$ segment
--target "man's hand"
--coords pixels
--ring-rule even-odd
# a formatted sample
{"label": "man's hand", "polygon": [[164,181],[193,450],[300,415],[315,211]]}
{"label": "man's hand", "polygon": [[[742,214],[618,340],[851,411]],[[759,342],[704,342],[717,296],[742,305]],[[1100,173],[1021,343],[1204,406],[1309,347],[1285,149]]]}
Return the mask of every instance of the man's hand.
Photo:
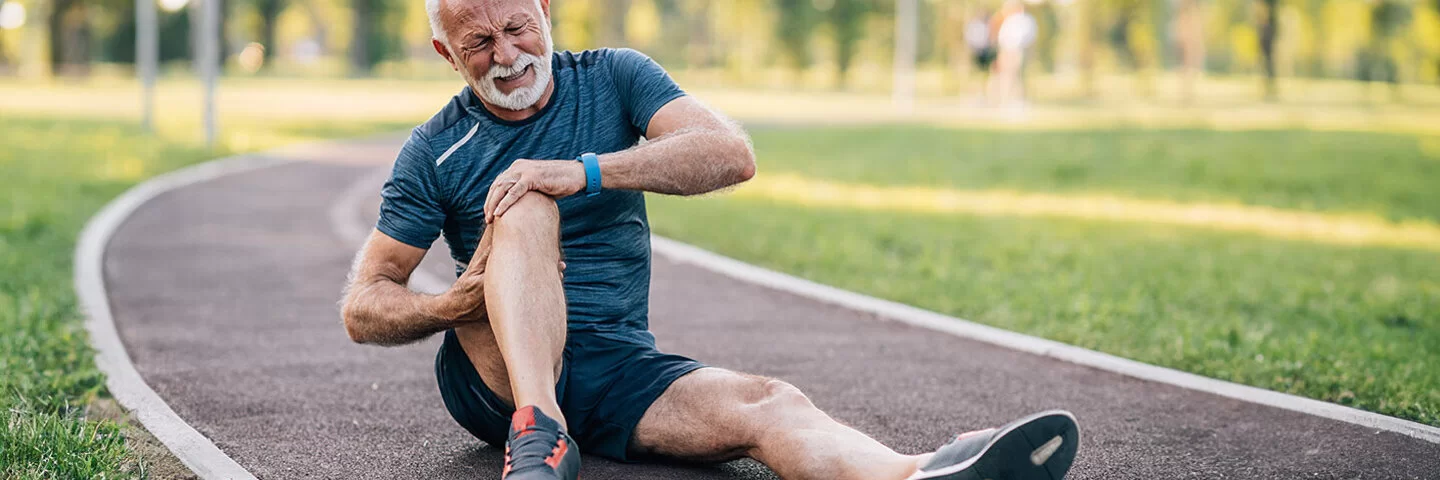
{"label": "man's hand", "polygon": [[448,290],[434,298],[442,315],[458,322],[465,323],[484,321],[486,317],[483,277],[491,250],[492,236],[486,232],[482,237],[479,244],[466,269]]}
{"label": "man's hand", "polygon": [[[459,323],[469,323],[487,321],[484,291],[484,275],[492,247],[492,235],[487,231],[482,237],[474,255],[464,271],[447,291],[434,298],[444,316]],[[563,281],[566,264],[562,259],[557,267]]]}
{"label": "man's hand", "polygon": [[491,223],[524,195],[527,191],[536,191],[558,199],[574,194],[584,189],[587,184],[583,165],[579,162],[558,160],[541,161],[521,159],[515,161],[508,169],[500,174],[491,185],[485,204],[485,222]]}

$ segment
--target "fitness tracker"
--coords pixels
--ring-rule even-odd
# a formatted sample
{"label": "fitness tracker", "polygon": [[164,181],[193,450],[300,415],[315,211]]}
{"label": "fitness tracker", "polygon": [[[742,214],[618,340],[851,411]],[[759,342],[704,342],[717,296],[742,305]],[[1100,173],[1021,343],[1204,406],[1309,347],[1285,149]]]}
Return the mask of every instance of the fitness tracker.
{"label": "fitness tracker", "polygon": [[593,153],[584,153],[576,159],[583,164],[586,180],[586,186],[585,191],[587,197],[592,197],[598,195],[601,191],[601,172],[597,155]]}

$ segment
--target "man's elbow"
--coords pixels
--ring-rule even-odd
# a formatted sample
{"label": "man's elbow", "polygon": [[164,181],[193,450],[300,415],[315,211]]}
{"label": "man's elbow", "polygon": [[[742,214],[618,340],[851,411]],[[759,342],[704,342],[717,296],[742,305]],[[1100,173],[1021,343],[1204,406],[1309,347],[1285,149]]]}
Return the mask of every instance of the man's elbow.
{"label": "man's elbow", "polygon": [[736,179],[735,183],[741,183],[751,179],[757,174],[757,168],[755,155],[752,147],[747,139],[743,135],[736,138],[736,162],[737,166]]}
{"label": "man's elbow", "polygon": [[375,342],[368,330],[364,327],[365,323],[364,314],[351,303],[347,302],[341,309],[341,318],[347,334],[351,341],[358,344],[367,344]]}

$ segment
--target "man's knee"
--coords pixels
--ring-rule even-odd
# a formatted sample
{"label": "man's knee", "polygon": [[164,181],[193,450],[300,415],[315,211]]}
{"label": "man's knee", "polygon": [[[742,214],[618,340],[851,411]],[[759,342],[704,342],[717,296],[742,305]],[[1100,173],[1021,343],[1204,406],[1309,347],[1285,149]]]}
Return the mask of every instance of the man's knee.
{"label": "man's knee", "polygon": [[796,387],[786,382],[774,379],[757,377],[746,402],[763,410],[780,410],[796,408],[813,408],[811,401]]}
{"label": "man's knee", "polygon": [[549,196],[534,191],[526,193],[500,216],[495,218],[491,226],[495,231],[497,245],[511,245],[503,248],[519,248],[529,252],[537,252],[537,248],[555,251],[558,255],[560,238],[559,229],[560,216],[556,202]]}
{"label": "man's knee", "polygon": [[557,205],[554,199],[542,193],[532,191],[524,194],[499,217],[494,220],[495,225],[501,226],[501,230],[519,228],[532,228],[557,229],[560,217]]}

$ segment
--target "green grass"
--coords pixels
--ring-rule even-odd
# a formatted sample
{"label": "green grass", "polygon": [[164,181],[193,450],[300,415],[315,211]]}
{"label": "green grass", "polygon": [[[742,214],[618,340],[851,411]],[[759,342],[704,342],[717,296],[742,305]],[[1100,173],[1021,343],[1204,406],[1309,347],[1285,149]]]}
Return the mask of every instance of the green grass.
{"label": "green grass", "polygon": [[[196,145],[144,135],[133,122],[30,118],[6,114],[0,121],[0,171],[6,172],[0,182],[0,273],[0,347],[0,423],[0,478],[41,479],[73,479],[145,477],[144,465],[127,450],[118,424],[87,419],[86,406],[95,396],[104,394],[103,375],[95,368],[72,285],[72,254],[78,234],[87,219],[113,197],[144,178],[229,152],[225,147],[212,153]],[[344,137],[403,128],[400,123],[295,124],[231,124],[236,135],[296,138]]]}
{"label": "green grass", "polygon": [[896,126],[817,129],[764,129],[753,132],[763,171],[793,172],[816,178],[868,184],[983,189],[1001,188],[1050,193],[1096,192],[1191,202],[1226,202],[1332,212],[1369,212],[1393,219],[1440,219],[1440,136],[1340,132],[1173,130],[1118,129],[1058,132],[957,130],[928,127]]}
{"label": "green grass", "polygon": [[[739,195],[699,200],[651,197],[651,220],[658,233],[817,281],[993,325],[1203,375],[1326,400],[1440,426],[1440,295],[1440,255],[1431,250],[1338,246],[1176,226],[1063,218],[1025,218],[853,210],[792,205],[764,198]],[[753,132],[763,175],[785,173],[868,184],[1017,189],[1021,191],[1107,193],[1146,198],[1245,203],[1324,211],[1371,212],[1393,218],[1440,219],[1440,158],[1416,148],[1420,139],[1398,135],[1300,132],[1118,131],[1001,133],[905,127],[858,127],[842,129],[778,129]]]}

